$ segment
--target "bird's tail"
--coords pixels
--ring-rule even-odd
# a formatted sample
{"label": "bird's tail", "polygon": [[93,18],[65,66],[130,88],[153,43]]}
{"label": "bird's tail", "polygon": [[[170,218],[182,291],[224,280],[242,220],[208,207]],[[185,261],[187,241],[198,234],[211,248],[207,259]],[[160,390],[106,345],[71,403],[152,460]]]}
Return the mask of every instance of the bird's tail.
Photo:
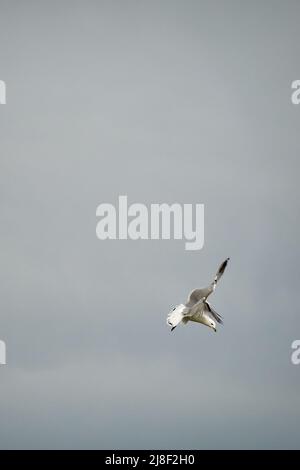
{"label": "bird's tail", "polygon": [[176,307],[168,314],[167,319],[167,324],[172,327],[172,329],[176,327],[183,319],[184,317],[184,313],[186,310],[186,309],[185,305],[181,304]]}

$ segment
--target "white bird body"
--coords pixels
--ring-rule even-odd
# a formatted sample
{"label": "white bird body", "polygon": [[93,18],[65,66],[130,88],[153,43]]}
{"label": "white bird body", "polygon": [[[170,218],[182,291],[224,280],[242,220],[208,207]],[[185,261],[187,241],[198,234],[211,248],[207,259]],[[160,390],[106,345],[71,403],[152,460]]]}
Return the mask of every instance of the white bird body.
{"label": "white bird body", "polygon": [[215,330],[216,330],[216,322],[208,315],[204,312],[201,313],[199,312],[192,317],[188,319],[186,323],[189,321],[198,322],[196,323],[201,323]]}
{"label": "white bird body", "polygon": [[215,289],[218,281],[223,274],[230,258],[227,258],[220,266],[212,284],[208,287],[203,289],[196,289],[191,292],[187,301],[186,304],[181,304],[175,307],[167,316],[167,324],[171,326],[171,331],[182,322],[182,323],[186,324],[190,321],[194,322],[201,323],[211,328],[216,332],[216,327],[217,323],[223,324],[221,316],[213,309],[210,303],[207,302],[207,298]]}

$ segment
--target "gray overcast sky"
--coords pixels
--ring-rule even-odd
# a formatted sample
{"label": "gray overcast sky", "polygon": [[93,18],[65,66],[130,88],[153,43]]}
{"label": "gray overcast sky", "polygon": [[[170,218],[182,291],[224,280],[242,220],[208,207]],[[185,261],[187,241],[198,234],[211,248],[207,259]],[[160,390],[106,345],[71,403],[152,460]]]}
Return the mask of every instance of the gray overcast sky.
{"label": "gray overcast sky", "polygon": [[[0,79],[7,83],[7,104],[0,107],[1,162],[0,183],[1,198],[0,339],[7,341],[7,365],[0,368],[0,448],[299,448],[300,368],[291,364],[291,341],[300,338],[299,285],[299,140],[300,106],[291,104],[291,82],[300,78],[299,59],[300,54],[299,1],[132,1],[0,1]],[[200,252],[185,252],[183,241],[101,241],[96,238],[96,208],[102,201],[116,204],[119,194],[128,194],[129,203],[205,203],[205,246]],[[170,334],[164,319],[172,306],[185,300],[190,289],[209,283],[219,263],[229,255],[232,260],[211,302],[226,320],[217,334],[196,323]]]}

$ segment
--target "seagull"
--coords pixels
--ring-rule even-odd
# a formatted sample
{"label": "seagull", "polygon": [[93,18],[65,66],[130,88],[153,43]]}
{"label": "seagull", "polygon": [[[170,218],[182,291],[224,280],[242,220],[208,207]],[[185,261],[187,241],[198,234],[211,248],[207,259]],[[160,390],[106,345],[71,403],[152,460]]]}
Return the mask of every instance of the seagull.
{"label": "seagull", "polygon": [[218,314],[207,300],[208,296],[213,293],[219,280],[223,274],[230,258],[227,258],[220,266],[216,274],[212,283],[208,287],[200,289],[196,289],[191,292],[186,303],[178,305],[167,315],[167,323],[171,328],[171,332],[177,327],[179,323],[187,324],[190,321],[204,324],[216,332],[217,330],[217,323],[223,324],[222,317]]}

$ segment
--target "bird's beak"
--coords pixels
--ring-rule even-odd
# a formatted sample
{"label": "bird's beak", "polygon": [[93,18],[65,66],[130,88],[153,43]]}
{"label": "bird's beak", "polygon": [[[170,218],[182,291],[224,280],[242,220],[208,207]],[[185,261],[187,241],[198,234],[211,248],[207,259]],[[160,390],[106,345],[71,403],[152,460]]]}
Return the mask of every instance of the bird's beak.
{"label": "bird's beak", "polygon": [[213,328],[216,334],[217,330],[216,328],[215,328]]}

